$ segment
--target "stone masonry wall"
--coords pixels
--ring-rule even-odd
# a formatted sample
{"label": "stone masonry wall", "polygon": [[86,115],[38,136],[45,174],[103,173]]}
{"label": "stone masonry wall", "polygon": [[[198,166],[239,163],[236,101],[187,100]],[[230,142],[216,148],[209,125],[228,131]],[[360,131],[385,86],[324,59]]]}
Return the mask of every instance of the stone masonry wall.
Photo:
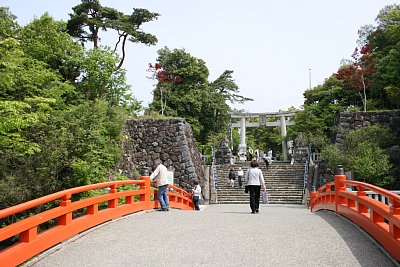
{"label": "stone masonry wall", "polygon": [[397,145],[389,149],[389,153],[394,161],[395,162],[400,162],[400,147],[399,149],[400,141],[400,110],[396,110],[392,111],[381,111],[359,112],[341,112],[338,119],[338,128],[336,133],[335,144],[339,147],[343,146],[346,135],[349,131],[363,127],[376,124],[389,127],[391,131],[395,136],[397,141]]}
{"label": "stone masonry wall", "polygon": [[139,171],[144,165],[152,169],[155,160],[160,159],[165,166],[173,166],[175,170],[174,175],[174,184],[183,188],[194,179],[199,180],[204,178],[203,166],[200,155],[196,147],[191,128],[189,124],[182,119],[171,119],[167,120],[128,120],[125,127],[125,140],[123,146],[124,149],[122,162],[118,166],[120,173],[132,178],[138,178],[134,176],[135,170]]}

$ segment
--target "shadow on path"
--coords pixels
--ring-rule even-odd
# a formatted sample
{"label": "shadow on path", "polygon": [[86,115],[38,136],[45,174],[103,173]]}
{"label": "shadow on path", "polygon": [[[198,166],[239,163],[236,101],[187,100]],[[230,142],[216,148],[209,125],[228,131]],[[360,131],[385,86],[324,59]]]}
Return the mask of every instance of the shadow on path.
{"label": "shadow on path", "polygon": [[[400,264],[395,261],[379,244],[376,240],[372,238],[369,234],[346,218],[336,214],[336,213],[329,211],[321,211],[314,213],[318,216],[327,222],[343,239],[350,250],[361,266],[378,266],[382,267],[387,266],[400,266]],[[378,254],[376,252],[376,246],[383,252]],[[392,262],[392,264],[386,260],[389,258]]]}

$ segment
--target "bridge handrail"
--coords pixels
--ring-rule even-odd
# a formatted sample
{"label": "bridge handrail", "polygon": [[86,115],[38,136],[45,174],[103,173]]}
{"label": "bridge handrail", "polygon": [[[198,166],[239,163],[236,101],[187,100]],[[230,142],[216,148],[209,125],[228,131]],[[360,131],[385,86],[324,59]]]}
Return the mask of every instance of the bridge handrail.
{"label": "bridge handrail", "polygon": [[368,190],[376,193],[389,199],[396,200],[400,201],[400,197],[399,195],[395,193],[377,186],[363,182],[350,180],[347,180],[343,182],[348,186],[353,186],[357,187],[357,190],[360,191],[366,191],[366,189],[370,189]]}
{"label": "bridge handrail", "polygon": [[53,201],[64,198],[68,195],[70,196],[76,194],[92,190],[106,188],[116,185],[116,186],[132,184],[140,185],[144,184],[144,180],[124,180],[120,181],[116,181],[100,183],[83,186],[64,190],[45,196],[23,203],[4,209],[0,210],[0,219],[11,216],[17,213],[22,212],[35,207],[52,202]]}
{"label": "bridge handrail", "polygon": [[[321,186],[316,192],[311,192],[310,197],[310,208],[313,212],[324,209],[335,211],[336,213],[349,219],[359,226],[372,236],[398,261],[400,261],[400,195],[382,188],[367,183],[350,180],[346,180],[346,175],[336,175],[334,181]],[[381,202],[366,195],[366,190],[372,191],[389,199],[389,205]],[[345,190],[347,186],[353,186],[357,188],[356,192],[349,191]]]}
{"label": "bridge handrail", "polygon": [[[22,263],[30,258],[51,247],[77,234],[97,225],[116,218],[139,211],[154,209],[158,204],[156,197],[157,190],[151,188],[150,176],[142,176],[140,180],[133,180],[115,181],[89,185],[65,190],[5,209],[0,210],[0,218],[4,218],[56,200],[61,200],[59,206],[31,216],[0,229],[0,242],[18,236],[18,242],[15,244],[0,251],[0,261],[2,266],[15,266]],[[186,210],[194,210],[194,205],[191,197],[193,195],[176,186],[169,185],[172,190],[169,194],[170,207]],[[109,192],[105,194],[77,200],[73,202],[71,200],[72,195],[96,189],[101,189],[103,188],[110,188]],[[55,219],[57,219],[57,225],[45,231],[39,232],[39,225]],[[118,187],[122,185],[129,185],[131,184],[141,185],[139,189],[122,191],[118,192]],[[81,210],[86,208],[86,213],[77,218],[73,218],[73,212]],[[108,202],[107,208],[100,210],[98,205],[104,202]],[[125,203],[120,205],[118,201],[121,198],[125,198]],[[135,201],[135,196],[139,196],[139,200]],[[153,201],[150,195],[154,195]]]}

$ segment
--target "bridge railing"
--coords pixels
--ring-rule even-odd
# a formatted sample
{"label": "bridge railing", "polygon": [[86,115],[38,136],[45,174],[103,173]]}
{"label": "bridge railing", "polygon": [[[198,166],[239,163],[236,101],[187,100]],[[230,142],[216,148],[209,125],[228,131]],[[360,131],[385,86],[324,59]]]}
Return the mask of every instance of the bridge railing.
{"label": "bridge railing", "polygon": [[[139,211],[154,209],[158,204],[158,200],[156,199],[157,191],[151,188],[150,176],[142,176],[140,180],[135,180],[115,181],[89,185],[65,190],[5,209],[0,210],[0,220],[30,209],[56,201],[60,201],[58,206],[14,223],[0,229],[0,242],[17,236],[18,240],[15,244],[0,251],[0,262],[2,267],[9,266],[16,266],[45,250],[77,234],[90,228],[110,220]],[[169,194],[170,207],[185,210],[193,210],[194,206],[192,201],[191,194],[178,187],[170,185],[171,190]],[[100,189],[107,189],[108,193],[74,201],[72,201],[72,196],[81,193]],[[44,231],[39,230],[40,226],[50,221],[56,221],[56,225]],[[138,185],[136,190],[118,191],[119,187],[126,185]],[[73,214],[84,211],[84,214],[76,218]]]}
{"label": "bridge railing", "polygon": [[[349,219],[359,226],[375,239],[398,261],[400,261],[400,196],[397,194],[379,187],[370,184],[357,181],[347,180],[345,175],[340,174],[335,176],[334,181],[326,184],[310,194],[310,207],[313,212],[320,210],[331,210]],[[376,199],[367,196],[367,190],[374,192],[384,198],[388,199],[388,204],[382,202]],[[354,187],[357,191],[349,191],[345,189],[348,187]]]}

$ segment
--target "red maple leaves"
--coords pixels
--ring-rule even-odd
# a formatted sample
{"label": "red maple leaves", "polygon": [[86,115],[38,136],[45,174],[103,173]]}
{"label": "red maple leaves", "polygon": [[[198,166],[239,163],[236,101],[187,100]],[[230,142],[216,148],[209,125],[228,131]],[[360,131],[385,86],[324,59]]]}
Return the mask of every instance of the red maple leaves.
{"label": "red maple leaves", "polygon": [[343,80],[346,87],[352,89],[356,89],[360,95],[363,103],[363,110],[366,111],[367,109],[367,89],[374,83],[373,75],[376,71],[375,62],[371,56],[371,46],[368,44],[359,49],[357,47],[352,55],[353,62],[341,68],[336,74],[337,79]]}
{"label": "red maple leaves", "polygon": [[336,76],[339,80],[343,80],[348,88],[355,89],[360,92],[364,90],[373,84],[372,76],[376,71],[374,62],[371,56],[371,46],[368,44],[359,49],[357,47],[352,55],[353,60],[352,64],[346,66],[341,68],[336,74]]}
{"label": "red maple leaves", "polygon": [[173,84],[178,83],[182,81],[182,77],[175,75],[169,70],[165,67],[157,63],[153,66],[150,62],[149,64],[149,68],[147,71],[151,72],[153,74],[147,78],[151,79],[156,80],[160,83],[168,82],[175,83]]}

